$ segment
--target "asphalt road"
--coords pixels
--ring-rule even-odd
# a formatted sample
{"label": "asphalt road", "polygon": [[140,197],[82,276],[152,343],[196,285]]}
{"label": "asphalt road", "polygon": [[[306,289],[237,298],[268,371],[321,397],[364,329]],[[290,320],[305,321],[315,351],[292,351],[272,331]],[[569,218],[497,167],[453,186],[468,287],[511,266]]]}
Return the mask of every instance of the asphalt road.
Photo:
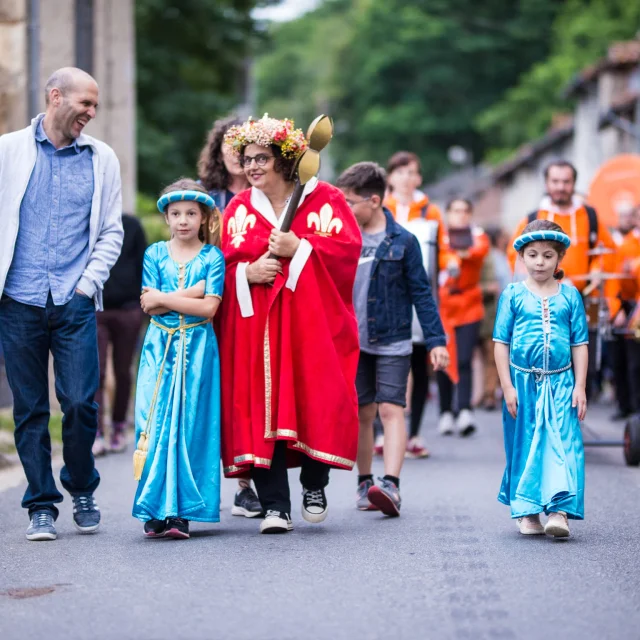
{"label": "asphalt road", "polygon": [[0,636],[1,640],[204,639],[255,640],[317,638],[537,639],[548,635],[566,640],[640,639],[640,469],[625,468],[620,450],[588,449],[586,521],[573,524],[569,541],[520,537],[505,508],[495,500],[504,464],[498,415],[480,413],[482,429],[476,437],[466,440],[438,437],[432,426],[426,433],[434,455],[428,460],[408,461],[402,475],[403,516],[394,520],[354,510],[355,473],[334,472],[328,492],[330,516],[321,526],[302,522],[296,474],[292,474],[295,499],[294,532],[283,536],[259,536],[258,522],[230,516],[234,482],[224,481],[222,522],[217,525],[194,525],[191,541],[144,540],[140,523],[129,516],[134,487],[130,454],[109,456],[98,463],[103,479],[96,496],[103,515],[103,528],[95,536],[80,536],[73,530],[69,500],[65,500],[58,523],[58,541],[32,544],[23,538],[28,519],[19,506],[23,487],[0,492]]}

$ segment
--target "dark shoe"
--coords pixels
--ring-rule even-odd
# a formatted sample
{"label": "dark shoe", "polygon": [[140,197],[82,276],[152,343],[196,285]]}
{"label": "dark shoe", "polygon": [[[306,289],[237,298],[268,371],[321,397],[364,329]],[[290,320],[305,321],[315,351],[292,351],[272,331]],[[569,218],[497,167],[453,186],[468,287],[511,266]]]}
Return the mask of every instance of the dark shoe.
{"label": "dark shoe", "polygon": [[42,511],[36,511],[31,516],[30,525],[26,532],[26,538],[30,541],[42,541],[55,540],[57,537],[57,533],[54,524],[54,518],[50,511],[46,510]]}
{"label": "dark shoe", "polygon": [[235,516],[242,516],[248,518],[258,517],[263,515],[261,504],[256,494],[251,487],[246,487],[237,492],[235,496],[234,503],[231,510],[231,514]]}
{"label": "dark shoe", "polygon": [[314,490],[310,490],[303,488],[303,500],[301,509],[303,518],[310,523],[319,523],[325,520],[328,514],[328,505],[324,489]]}
{"label": "dark shoe", "polygon": [[84,534],[93,533],[98,530],[100,523],[100,511],[92,495],[86,494],[72,497],[73,501],[73,513],[74,525],[79,532]]}
{"label": "dark shoe", "polygon": [[274,510],[267,510],[265,517],[260,526],[260,533],[265,534],[271,534],[286,533],[294,528],[289,514]]}
{"label": "dark shoe", "polygon": [[167,528],[166,526],[167,522],[163,520],[152,519],[144,523],[144,533],[145,537],[154,538],[158,538],[165,537]]}
{"label": "dark shoe", "polygon": [[383,514],[392,517],[398,517],[400,514],[401,500],[398,487],[392,481],[382,478],[380,486],[374,485],[369,489],[368,494],[369,501],[376,507],[381,510]]}
{"label": "dark shoe", "polygon": [[165,537],[176,539],[187,539],[190,537],[189,532],[189,522],[182,518],[168,518],[166,522],[166,528]]}
{"label": "dark shoe", "polygon": [[374,482],[371,480],[365,480],[358,485],[356,497],[356,508],[363,511],[374,510],[378,509],[369,501],[368,494],[369,489],[374,486]]}

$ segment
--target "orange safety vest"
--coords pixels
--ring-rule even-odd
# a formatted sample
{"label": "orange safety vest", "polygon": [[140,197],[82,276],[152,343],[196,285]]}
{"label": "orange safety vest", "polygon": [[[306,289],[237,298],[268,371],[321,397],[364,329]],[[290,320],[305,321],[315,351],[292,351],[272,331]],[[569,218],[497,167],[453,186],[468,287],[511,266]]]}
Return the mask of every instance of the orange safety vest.
{"label": "orange safety vest", "polygon": [[[594,269],[613,271],[615,261],[612,256],[593,258],[587,254],[592,244],[615,249],[615,245],[607,228],[603,224],[598,225],[596,243],[590,243],[590,230],[589,217],[585,207],[581,206],[571,213],[555,213],[544,210],[538,210],[537,219],[548,219],[558,224],[571,239],[572,243],[566,253],[561,266],[565,273],[567,279],[572,280],[573,277],[590,273]],[[513,247],[513,241],[521,235],[529,222],[529,218],[524,218],[518,226],[507,251],[508,258],[512,269],[514,271],[518,254]],[[576,280],[572,283],[581,291],[585,288],[588,280]]]}

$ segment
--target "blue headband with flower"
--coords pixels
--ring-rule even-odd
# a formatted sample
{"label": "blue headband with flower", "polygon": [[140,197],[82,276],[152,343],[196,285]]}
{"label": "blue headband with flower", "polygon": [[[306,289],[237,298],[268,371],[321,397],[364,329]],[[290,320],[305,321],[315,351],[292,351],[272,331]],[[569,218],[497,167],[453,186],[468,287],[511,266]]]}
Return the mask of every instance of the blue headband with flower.
{"label": "blue headband with flower", "polygon": [[158,209],[161,213],[165,213],[165,210],[168,205],[173,202],[184,201],[193,201],[201,203],[210,208],[215,208],[215,203],[212,197],[205,193],[199,191],[189,190],[179,190],[170,192],[160,197],[157,202]]}
{"label": "blue headband with flower", "polygon": [[562,243],[568,249],[572,243],[569,236],[562,232],[550,230],[538,230],[525,233],[515,239],[513,246],[516,251],[520,251],[524,246],[532,242],[541,241],[553,241]]}

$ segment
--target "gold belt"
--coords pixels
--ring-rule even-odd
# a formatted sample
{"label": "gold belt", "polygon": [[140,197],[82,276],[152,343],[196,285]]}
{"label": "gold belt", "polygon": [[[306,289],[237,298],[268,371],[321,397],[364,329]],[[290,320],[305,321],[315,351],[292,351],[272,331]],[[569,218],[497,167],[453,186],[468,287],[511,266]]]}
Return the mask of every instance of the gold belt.
{"label": "gold belt", "polygon": [[195,323],[185,324],[186,325],[181,324],[177,327],[173,328],[166,327],[152,318],[150,320],[151,324],[152,324],[172,335],[179,331],[182,331],[206,324],[210,322],[210,319],[205,319],[201,321]]}

